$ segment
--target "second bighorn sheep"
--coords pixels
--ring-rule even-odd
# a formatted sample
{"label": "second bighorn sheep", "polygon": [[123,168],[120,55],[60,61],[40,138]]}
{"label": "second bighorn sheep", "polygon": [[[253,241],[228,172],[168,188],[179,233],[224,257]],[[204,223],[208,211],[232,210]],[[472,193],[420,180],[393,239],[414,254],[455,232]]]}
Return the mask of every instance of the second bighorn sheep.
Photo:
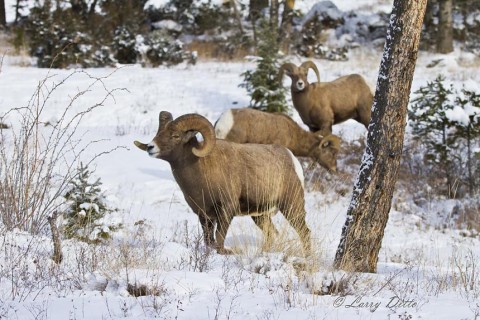
{"label": "second bighorn sheep", "polygon": [[287,147],[295,156],[306,157],[310,157],[326,169],[336,172],[337,166],[337,156],[340,146],[340,138],[334,135],[323,136],[305,130],[287,115],[280,113],[270,113],[264,112],[250,108],[241,108],[239,109],[230,109],[224,112],[217,121],[215,125],[215,131],[217,138],[240,143],[278,144]]}
{"label": "second bighorn sheep", "polygon": [[[368,128],[371,116],[371,109],[373,102],[373,95],[371,89],[362,76],[357,74],[353,74],[341,77],[331,82],[320,82],[320,77],[319,72],[315,64],[311,61],[306,61],[298,67],[292,63],[286,63],[281,66],[279,72],[280,79],[282,79],[284,73],[290,77],[292,81],[291,86],[291,92],[293,104],[295,108],[298,112],[303,122],[308,126],[311,131],[320,131],[324,135],[331,133],[333,124],[340,123],[349,119],[354,119]],[[316,73],[318,82],[309,84],[307,80],[307,75],[310,68]]]}
{"label": "second bighorn sheep", "polygon": [[[224,247],[224,240],[231,222],[235,215],[251,215],[255,222],[265,233],[267,241],[269,232],[275,231],[269,216],[279,209],[301,237],[307,255],[310,250],[310,231],[305,222],[306,213],[304,206],[303,172],[300,164],[290,151],[284,147],[276,145],[240,144],[216,139],[213,125],[205,118],[196,114],[183,115],[174,120],[169,112],[162,111],[159,118],[159,128],[156,135],[150,143],[146,144],[135,141],[135,145],[148,153],[152,157],[164,160],[170,164],[174,178],[180,187],[189,206],[198,215],[203,231],[206,245],[215,245],[219,253],[230,253]],[[203,136],[203,141],[199,142],[196,136],[197,132]]]}

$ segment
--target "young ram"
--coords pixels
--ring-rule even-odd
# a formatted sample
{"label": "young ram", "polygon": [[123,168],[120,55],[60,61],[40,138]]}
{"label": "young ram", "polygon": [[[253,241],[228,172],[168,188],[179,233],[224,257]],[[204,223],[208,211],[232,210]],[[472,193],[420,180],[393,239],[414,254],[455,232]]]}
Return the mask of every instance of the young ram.
{"label": "young ram", "polygon": [[240,109],[229,109],[222,114],[215,124],[215,131],[217,138],[239,143],[278,144],[286,147],[296,156],[305,157],[309,157],[328,170],[336,172],[337,166],[337,156],[340,146],[340,138],[334,135],[322,136],[302,129],[295,121],[285,114],[279,113],[270,113],[264,112],[250,108],[242,108]]}
{"label": "young ram", "polygon": [[[279,72],[280,79],[282,79],[284,73],[291,78],[291,94],[294,107],[298,112],[303,122],[314,132],[320,131],[323,136],[331,133],[333,124],[340,123],[349,119],[354,119],[368,128],[371,116],[371,109],[373,102],[373,95],[369,86],[361,75],[355,74],[344,76],[330,82],[320,82],[320,77],[319,72],[315,64],[311,61],[306,61],[298,67],[292,63],[286,63],[281,66]],[[309,84],[307,80],[307,75],[310,68],[316,73],[318,82]]]}
{"label": "young ram", "polygon": [[[196,114],[183,115],[174,120],[169,112],[162,111],[160,115],[158,132],[150,143],[146,144],[135,141],[135,145],[148,153],[152,157],[164,160],[170,164],[174,178],[180,187],[189,206],[198,215],[204,234],[204,240],[207,246],[215,245],[219,253],[231,253],[223,246],[229,225],[235,215],[251,215],[256,223],[264,232],[266,240],[274,229],[269,216],[278,209],[296,230],[302,241],[306,254],[310,249],[310,231],[305,222],[303,179],[303,171],[298,161],[288,149],[275,145],[239,144],[216,139],[213,125],[205,118]],[[199,142],[196,136],[197,132],[203,136],[203,141]]]}

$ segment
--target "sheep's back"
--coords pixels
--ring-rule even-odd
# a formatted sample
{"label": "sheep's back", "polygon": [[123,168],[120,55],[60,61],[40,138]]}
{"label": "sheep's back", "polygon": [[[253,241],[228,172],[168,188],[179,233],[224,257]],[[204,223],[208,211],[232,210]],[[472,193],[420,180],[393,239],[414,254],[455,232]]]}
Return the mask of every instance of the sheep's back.
{"label": "sheep's back", "polygon": [[235,143],[218,140],[215,148],[211,157],[207,157],[206,162],[211,161],[214,168],[215,184],[219,193],[222,189],[227,190],[231,190],[229,196],[247,199],[254,203],[267,202],[278,202],[280,198],[291,197],[293,193],[303,192],[303,172],[296,159],[287,148],[276,145],[242,144]]}
{"label": "sheep's back", "polygon": [[234,122],[225,138],[226,140],[241,143],[270,144],[276,144],[284,146],[290,149],[295,145],[296,136],[300,127],[291,119],[286,115],[278,113],[273,114],[249,108],[233,109],[232,111]]}

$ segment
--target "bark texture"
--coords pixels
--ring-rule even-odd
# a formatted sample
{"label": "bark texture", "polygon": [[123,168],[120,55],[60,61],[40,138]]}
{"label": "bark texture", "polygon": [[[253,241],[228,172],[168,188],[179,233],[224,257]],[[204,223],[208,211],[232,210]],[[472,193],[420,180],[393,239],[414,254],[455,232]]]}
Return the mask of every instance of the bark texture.
{"label": "bark texture", "polygon": [[437,37],[437,52],[445,54],[453,51],[453,11],[452,13],[453,7],[452,0],[439,0],[439,21]]}
{"label": "bark texture", "polygon": [[369,127],[366,147],[348,211],[346,221],[342,231],[342,235],[335,259],[335,267],[348,271],[363,272],[376,272],[379,251],[381,247],[385,227],[388,220],[394,188],[396,182],[403,146],[408,101],[417,57],[420,36],[427,0],[395,0],[387,33],[385,47],[380,69],[372,112],[372,117]]}

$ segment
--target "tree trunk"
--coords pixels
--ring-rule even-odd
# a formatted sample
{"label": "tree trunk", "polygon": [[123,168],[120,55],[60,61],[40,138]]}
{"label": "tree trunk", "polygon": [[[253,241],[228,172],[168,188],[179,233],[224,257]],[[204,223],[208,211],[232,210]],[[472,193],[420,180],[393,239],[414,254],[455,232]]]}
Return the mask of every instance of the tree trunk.
{"label": "tree trunk", "polygon": [[286,0],[284,3],[282,17],[280,24],[279,31],[278,42],[280,46],[281,50],[288,54],[289,50],[288,51],[291,40],[292,27],[293,9],[295,4],[295,0]]}
{"label": "tree trunk", "polygon": [[257,37],[257,31],[256,24],[257,20],[261,17],[261,11],[266,8],[268,7],[268,0],[250,0],[249,3],[249,17],[251,21],[252,25],[253,37],[255,48],[256,48],[258,44]]}
{"label": "tree trunk", "polygon": [[235,19],[238,25],[239,31],[240,29],[240,33],[243,37],[244,34],[244,30],[243,29],[241,17],[236,4],[236,0],[230,0],[231,5],[233,9]]}
{"label": "tree trunk", "polygon": [[52,216],[47,218],[48,221],[51,229],[53,246],[54,249],[52,258],[53,260],[56,264],[60,264],[63,260],[63,256],[62,252],[61,245],[60,233],[57,226],[58,212],[56,211],[54,212],[53,212]]}
{"label": "tree trunk", "polygon": [[471,159],[472,155],[471,148],[471,143],[472,139],[471,134],[471,123],[473,119],[472,119],[468,125],[467,128],[467,138],[466,136],[467,142],[467,160],[468,178],[469,194],[472,198],[474,194],[475,181],[472,170],[472,163]]}
{"label": "tree trunk", "polygon": [[276,32],[274,33],[278,35],[279,22],[279,18],[278,14],[279,10],[279,1],[277,0],[271,0],[270,9],[270,22],[272,29]]}
{"label": "tree trunk", "polygon": [[14,8],[15,8],[15,15],[14,24],[15,26],[18,22],[20,18],[20,14],[21,4],[22,0],[16,0]]}
{"label": "tree trunk", "polygon": [[453,8],[452,0],[439,0],[439,22],[437,36],[437,52],[445,54],[453,51],[453,14],[452,10]]}
{"label": "tree trunk", "polygon": [[335,259],[335,267],[354,272],[376,272],[379,251],[388,219],[395,184],[402,153],[408,102],[418,49],[420,36],[427,0],[394,0],[393,8],[387,33],[383,56],[380,68],[372,113],[372,119],[369,127],[366,147],[348,211],[340,242]]}
{"label": "tree trunk", "polygon": [[0,27],[5,27],[6,25],[6,17],[5,4],[5,0],[0,0]]}

